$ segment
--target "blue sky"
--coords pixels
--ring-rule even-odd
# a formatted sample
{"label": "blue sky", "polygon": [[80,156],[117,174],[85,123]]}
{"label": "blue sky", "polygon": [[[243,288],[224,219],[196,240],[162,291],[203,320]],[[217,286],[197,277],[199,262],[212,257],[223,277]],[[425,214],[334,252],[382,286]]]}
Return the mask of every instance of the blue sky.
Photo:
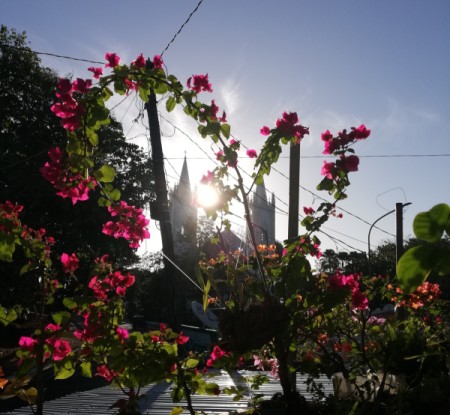
{"label": "blue sky", "polygon": [[[207,102],[212,99],[227,112],[233,135],[247,146],[258,149],[265,138],[258,133],[262,125],[272,126],[283,111],[297,111],[303,125],[309,126],[311,134],[302,143],[300,206],[317,206],[320,202],[314,194],[329,199],[328,194],[314,190],[321,178],[320,169],[323,160],[320,133],[327,129],[334,132],[363,123],[373,131],[370,138],[356,146],[356,153],[361,156],[359,171],[352,174],[348,200],[342,203],[344,218],[328,222],[325,230],[333,239],[321,234],[323,248],[367,250],[367,236],[370,224],[395,206],[396,202],[412,202],[405,212],[404,237],[412,236],[412,221],[415,215],[441,202],[450,203],[450,102],[450,2],[446,0],[324,0],[320,1],[204,0],[198,10],[163,56],[168,70],[184,82],[191,74],[208,73],[214,92],[201,98]],[[0,23],[27,32],[33,50],[103,61],[105,52],[117,52],[124,62],[131,62],[140,52],[149,57],[161,53],[197,4],[198,0],[128,1],[78,0],[74,2],[51,1],[1,0],[0,5]],[[161,108],[163,116],[189,135],[189,139],[164,120],[161,125],[168,180],[172,184],[181,170],[182,158],[187,154],[192,183],[198,182],[203,174],[214,166],[203,151],[214,157],[210,144],[197,136],[195,126],[178,113],[167,116]],[[277,195],[277,238],[287,237],[288,183],[288,161],[283,157],[274,173],[266,181],[266,187]],[[116,109],[116,117],[123,120],[126,136],[145,147],[145,125],[131,122],[139,111],[131,97]],[[42,56],[42,62],[64,75],[87,77],[89,64]],[[371,241],[372,247],[395,234],[395,215],[390,215],[378,223],[385,232],[373,229]],[[152,238],[145,248],[152,251],[160,247],[159,238],[152,222]],[[231,217],[238,232],[244,222],[238,217]],[[242,165],[251,173],[248,161],[242,160]]]}

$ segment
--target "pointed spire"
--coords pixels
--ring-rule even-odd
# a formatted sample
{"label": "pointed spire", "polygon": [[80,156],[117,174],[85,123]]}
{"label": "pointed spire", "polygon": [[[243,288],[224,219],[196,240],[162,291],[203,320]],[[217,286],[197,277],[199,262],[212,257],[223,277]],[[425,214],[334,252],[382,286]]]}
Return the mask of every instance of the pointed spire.
{"label": "pointed spire", "polygon": [[256,187],[254,199],[255,204],[260,204],[263,202],[267,203],[267,198],[265,186],[264,182],[261,184],[257,184]]}
{"label": "pointed spire", "polygon": [[180,177],[179,186],[182,187],[186,187],[190,189],[190,181],[189,176],[187,162],[186,153],[185,151],[185,155],[181,173]]}

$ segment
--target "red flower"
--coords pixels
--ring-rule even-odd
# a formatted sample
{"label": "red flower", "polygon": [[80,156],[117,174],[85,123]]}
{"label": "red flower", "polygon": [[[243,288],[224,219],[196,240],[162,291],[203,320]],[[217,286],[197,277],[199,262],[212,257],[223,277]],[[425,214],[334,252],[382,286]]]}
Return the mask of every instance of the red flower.
{"label": "red flower", "polygon": [[61,262],[63,267],[63,271],[67,273],[73,273],[77,269],[79,265],[79,261],[75,254],[73,252],[70,256],[66,253],[61,254]]}
{"label": "red flower", "polygon": [[30,337],[25,336],[21,336],[19,340],[19,346],[23,349],[32,352],[34,348],[34,347],[37,343],[37,340]]}
{"label": "red flower", "polygon": [[142,52],[136,59],[136,60],[132,62],[133,65],[139,68],[144,68],[146,65],[145,57],[144,59]]}
{"label": "red flower", "polygon": [[211,183],[214,179],[214,173],[208,170],[207,174],[202,176],[202,177],[200,181],[201,184],[206,184],[204,185]]}
{"label": "red flower", "polygon": [[116,329],[117,333],[120,343],[124,343],[127,338],[129,338],[129,334],[127,329],[119,327],[118,326],[117,331]]}
{"label": "red flower", "polygon": [[95,79],[99,79],[102,74],[103,76],[103,68],[99,67],[97,68],[93,67],[89,67],[88,70],[89,71],[93,72],[93,76]]}
{"label": "red flower", "polygon": [[175,340],[176,343],[180,345],[182,345],[188,342],[189,341],[189,337],[187,336],[183,336],[181,331],[178,336]]}
{"label": "red flower", "polygon": [[187,87],[197,93],[197,94],[201,92],[201,91],[212,92],[212,87],[208,79],[208,74],[204,75],[194,75],[188,79],[187,83]]}
{"label": "red flower", "polygon": [[109,368],[105,365],[101,365],[97,367],[97,373],[96,375],[104,377],[109,383],[116,375],[117,377],[117,372],[107,369]]}
{"label": "red flower", "polygon": [[160,55],[155,55],[152,62],[153,64],[153,68],[156,69],[162,69],[164,64],[164,63]]}
{"label": "red flower", "polygon": [[321,170],[321,175],[323,175],[327,177],[325,178],[332,179],[333,179],[336,173],[335,170],[335,164],[332,162],[328,162],[324,161]]}
{"label": "red flower", "polygon": [[92,82],[90,79],[84,80],[80,78],[77,78],[72,84],[72,91],[74,92],[78,92],[83,94],[87,92],[90,88],[92,86]]}
{"label": "red flower", "polygon": [[332,139],[333,137],[333,135],[329,132],[331,131],[327,130],[325,132],[321,134],[321,137],[322,141],[326,142]]}
{"label": "red flower", "polygon": [[305,207],[307,206],[303,207],[303,212],[304,210],[305,215],[311,215],[315,213],[315,210],[311,207]]}
{"label": "red flower", "polygon": [[343,155],[341,157],[341,161],[343,165],[345,171],[347,172],[358,171],[359,159],[356,155],[351,155],[347,157]]}
{"label": "red flower", "polygon": [[371,130],[367,129],[365,125],[361,124],[358,128],[353,127],[350,129],[354,132],[356,140],[357,139],[364,139],[370,136]]}
{"label": "red flower", "polygon": [[276,126],[280,132],[289,137],[297,137],[298,141],[302,139],[304,135],[309,134],[309,129],[300,125],[296,125],[299,121],[297,113],[290,113],[284,112],[281,119],[276,120]]}
{"label": "red flower", "polygon": [[104,66],[113,68],[119,65],[120,59],[121,58],[117,56],[116,53],[106,53],[105,58],[108,62],[108,63]]}
{"label": "red flower", "polygon": [[261,134],[265,136],[271,135],[270,134],[271,131],[269,127],[265,126],[263,126],[260,131]]}
{"label": "red flower", "polygon": [[256,150],[252,149],[248,149],[246,153],[249,158],[255,158],[257,157],[257,153]]}
{"label": "red flower", "polygon": [[58,361],[62,360],[70,354],[72,350],[70,345],[68,341],[63,339],[57,338],[52,338],[45,341],[52,347],[53,351],[53,359],[54,361]]}
{"label": "red flower", "polygon": [[368,299],[365,294],[356,289],[355,288],[352,292],[352,306],[354,309],[365,310],[368,308]]}

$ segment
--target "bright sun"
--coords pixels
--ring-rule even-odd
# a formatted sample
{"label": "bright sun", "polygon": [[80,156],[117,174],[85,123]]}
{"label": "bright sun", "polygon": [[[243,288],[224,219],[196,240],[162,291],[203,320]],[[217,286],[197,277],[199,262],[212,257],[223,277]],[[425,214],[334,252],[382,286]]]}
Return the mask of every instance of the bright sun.
{"label": "bright sun", "polygon": [[213,206],[216,205],[219,199],[219,196],[216,191],[212,186],[200,184],[198,188],[197,189],[197,201],[199,206],[208,208]]}

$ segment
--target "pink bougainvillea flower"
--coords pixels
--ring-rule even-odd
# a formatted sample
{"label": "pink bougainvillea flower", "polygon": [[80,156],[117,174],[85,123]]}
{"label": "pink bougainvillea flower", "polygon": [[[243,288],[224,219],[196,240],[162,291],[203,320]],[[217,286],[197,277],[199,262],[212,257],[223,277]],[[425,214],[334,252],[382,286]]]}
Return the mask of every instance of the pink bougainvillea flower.
{"label": "pink bougainvillea flower", "polygon": [[159,55],[155,55],[152,62],[153,64],[153,68],[156,69],[162,69],[164,64],[164,63],[161,56]]}
{"label": "pink bougainvillea flower", "polygon": [[369,307],[369,303],[368,299],[365,294],[357,289],[352,290],[352,306],[354,309],[365,310]]}
{"label": "pink bougainvillea flower", "polygon": [[309,134],[309,129],[301,125],[297,124],[299,121],[297,113],[293,112],[294,113],[283,112],[282,117],[276,121],[276,126],[279,131],[288,137],[296,137],[298,142],[306,135]]}
{"label": "pink bougainvillea flower", "polygon": [[79,265],[79,261],[75,254],[73,252],[70,256],[66,253],[61,254],[61,261],[63,269],[64,272],[69,273],[75,272]]}
{"label": "pink bougainvillea flower", "polygon": [[105,234],[117,238],[122,237],[130,242],[129,246],[132,248],[138,248],[141,241],[150,237],[150,234],[147,227],[150,221],[142,214],[142,209],[129,206],[126,202],[122,201],[114,205],[107,207],[112,217],[116,217],[118,218],[116,222],[110,221],[104,224],[102,231]]}
{"label": "pink bougainvillea flower", "polygon": [[92,85],[92,81],[89,79],[85,80],[80,78],[77,78],[72,84],[72,91],[77,92],[84,94],[85,93],[90,89]]}
{"label": "pink bougainvillea flower", "polygon": [[113,378],[117,376],[117,372],[113,371],[114,370],[109,370],[107,366],[105,365],[100,365],[98,366],[97,367],[97,371],[96,375],[103,377],[109,382],[113,380]]}
{"label": "pink bougainvillea flower", "polygon": [[305,215],[311,215],[315,213],[315,210],[311,207],[305,207],[307,206],[303,207],[303,212],[304,210]]}
{"label": "pink bougainvillea flower", "polygon": [[61,330],[61,326],[58,324],[49,323],[45,328],[44,330],[49,333],[53,332],[57,332],[57,331]]}
{"label": "pink bougainvillea flower", "polygon": [[330,132],[331,131],[327,130],[321,134],[321,140],[325,142],[330,140],[334,137],[333,136]]}
{"label": "pink bougainvillea flower", "polygon": [[246,153],[249,158],[255,158],[257,157],[257,153],[256,150],[252,149],[248,149]]}
{"label": "pink bougainvillea flower", "polygon": [[118,327],[116,331],[120,342],[122,343],[126,342],[124,341],[129,338],[129,334],[128,330],[124,328]]}
{"label": "pink bougainvillea flower", "polygon": [[271,131],[269,127],[265,126],[263,126],[260,131],[261,134],[265,136],[266,136],[270,135]]}
{"label": "pink bougainvillea flower", "polygon": [[103,68],[99,67],[90,67],[89,66],[88,71],[91,71],[93,73],[93,77],[96,79],[99,79],[102,74],[103,76]]}
{"label": "pink bougainvillea flower", "polygon": [[327,178],[329,179],[333,179],[334,178],[336,173],[335,170],[335,163],[331,162],[328,162],[324,161],[321,170],[321,175],[323,175]]}
{"label": "pink bougainvillea flower", "polygon": [[105,59],[109,62],[104,66],[113,68],[119,65],[120,59],[120,57],[115,53],[106,53],[105,55]]}
{"label": "pink bougainvillea flower", "polygon": [[188,342],[189,341],[189,337],[182,334],[182,332],[181,331],[175,340],[175,341],[177,344],[182,345]]}
{"label": "pink bougainvillea flower", "polygon": [[365,125],[361,124],[358,128],[353,127],[350,129],[354,132],[356,140],[357,139],[364,139],[370,136],[371,130],[367,129]]}
{"label": "pink bougainvillea flower", "polygon": [[139,68],[144,68],[146,65],[145,57],[144,59],[142,52],[136,59],[136,60],[132,62],[133,65]]}
{"label": "pink bougainvillea flower", "polygon": [[343,155],[341,157],[341,161],[346,172],[353,172],[358,170],[359,160],[359,158],[355,155],[351,155],[347,157]]}
{"label": "pink bougainvillea flower", "polygon": [[212,87],[210,83],[209,84],[208,74],[204,75],[194,75],[188,79],[187,83],[187,87],[196,93],[200,93],[201,91],[212,92]]}
{"label": "pink bougainvillea flower", "polygon": [[219,150],[216,154],[216,159],[220,161],[224,155],[224,152],[221,150]]}
{"label": "pink bougainvillea flower", "polygon": [[37,340],[30,337],[25,336],[21,336],[19,340],[19,346],[23,349],[32,352],[34,348],[34,347],[37,343]]}
{"label": "pink bougainvillea flower", "polygon": [[201,184],[207,184],[211,183],[214,179],[214,173],[208,170],[207,174],[202,176],[202,179],[200,181]]}
{"label": "pink bougainvillea flower", "polygon": [[51,346],[53,353],[53,359],[54,361],[58,361],[62,360],[70,354],[72,350],[70,345],[68,341],[64,339],[56,338],[51,338],[46,340],[47,344]]}
{"label": "pink bougainvillea flower", "polygon": [[134,81],[127,78],[125,78],[124,81],[127,87],[127,95],[131,89],[132,92],[133,90],[136,91],[138,90],[138,83]]}

